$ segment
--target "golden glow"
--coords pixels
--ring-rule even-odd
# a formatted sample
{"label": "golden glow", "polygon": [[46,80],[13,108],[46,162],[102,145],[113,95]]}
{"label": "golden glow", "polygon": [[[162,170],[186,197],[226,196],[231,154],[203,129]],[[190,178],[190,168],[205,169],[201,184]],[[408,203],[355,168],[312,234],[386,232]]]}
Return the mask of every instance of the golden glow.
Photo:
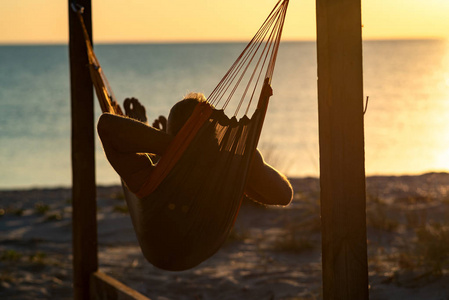
{"label": "golden glow", "polygon": [[447,150],[441,153],[440,154],[436,161],[436,165],[439,167],[433,171],[445,171],[449,170],[449,150]]}
{"label": "golden glow", "polygon": [[[435,132],[435,139],[438,139],[438,143],[436,143],[434,160],[433,162],[435,167],[434,168],[435,171],[441,171],[441,170],[445,171],[449,170],[449,122],[442,122],[445,128],[441,128],[438,132]],[[440,112],[442,116],[438,116],[444,120],[448,120],[449,116],[449,112],[447,109],[449,106],[447,104],[446,111],[442,110]],[[447,102],[449,102],[449,91],[446,96]],[[430,161],[432,164],[432,156]],[[431,117],[436,118],[435,115]]]}
{"label": "golden glow", "polygon": [[392,39],[397,38],[401,39],[414,38],[449,38],[449,18],[447,17],[449,12],[449,1],[445,0],[410,0],[406,1],[396,0],[367,0],[362,2],[364,33],[364,38],[379,39]]}
{"label": "golden glow", "polygon": [[449,40],[446,43],[446,53],[442,63],[442,70],[446,70],[445,76],[442,81],[441,89],[442,93],[442,102],[446,105],[439,112],[439,116],[431,116],[434,118],[439,117],[444,121],[440,122],[447,128],[441,128],[435,135],[439,140],[442,148],[440,153],[436,158],[436,165],[438,170],[442,170],[446,171],[449,170],[449,122],[446,121],[449,120]]}
{"label": "golden glow", "polygon": [[[229,0],[225,1],[199,0],[144,1],[92,0],[94,21],[94,40],[100,42],[189,41],[246,40],[252,36],[267,14],[277,0]],[[364,25],[363,34],[365,39],[420,38],[449,38],[449,0],[362,0],[362,21]],[[21,0],[19,1],[4,1],[0,14],[0,43],[26,43],[53,42],[66,43],[68,38],[67,1],[57,0],[38,1]],[[287,40],[315,40],[315,1],[311,0],[291,1],[283,37]]]}

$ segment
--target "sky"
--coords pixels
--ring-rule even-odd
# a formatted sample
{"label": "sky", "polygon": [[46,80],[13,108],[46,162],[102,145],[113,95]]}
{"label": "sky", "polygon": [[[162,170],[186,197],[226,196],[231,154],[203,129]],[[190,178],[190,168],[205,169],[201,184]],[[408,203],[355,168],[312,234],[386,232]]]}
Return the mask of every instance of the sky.
{"label": "sky", "polygon": [[[93,18],[93,34],[95,42],[169,42],[249,40],[260,26],[277,0],[192,0],[188,1],[182,0],[157,1],[149,0],[92,0]],[[432,38],[449,39],[449,0],[362,0],[363,39],[411,39]],[[0,44],[53,43],[68,43],[68,0],[16,0],[14,1],[2,1],[2,7],[0,11]],[[288,40],[315,40],[316,35],[315,16],[315,0],[291,0],[284,30],[283,39]]]}

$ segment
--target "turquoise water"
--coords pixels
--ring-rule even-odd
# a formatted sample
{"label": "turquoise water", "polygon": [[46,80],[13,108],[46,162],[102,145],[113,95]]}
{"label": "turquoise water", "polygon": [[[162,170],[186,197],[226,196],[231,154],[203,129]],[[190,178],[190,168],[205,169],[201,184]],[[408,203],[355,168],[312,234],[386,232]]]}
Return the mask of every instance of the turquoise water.
{"label": "turquoise water", "polygon": [[[370,41],[364,43],[364,77],[365,93],[370,99],[365,119],[366,165],[367,174],[413,174],[430,171],[449,171],[449,47],[445,41]],[[0,46],[0,188],[13,188],[67,186],[71,184],[69,71],[67,46]],[[240,43],[206,44],[99,45],[94,48],[118,100],[134,95],[146,105],[150,119],[167,113],[172,104],[188,92],[197,91],[209,94],[245,45]],[[290,176],[319,176],[318,131],[315,43],[311,42],[282,43],[273,82],[274,95],[272,99],[260,143],[267,159]],[[101,184],[118,184],[118,178],[106,161],[98,142],[96,151],[97,181]],[[95,109],[99,116],[98,104]]]}

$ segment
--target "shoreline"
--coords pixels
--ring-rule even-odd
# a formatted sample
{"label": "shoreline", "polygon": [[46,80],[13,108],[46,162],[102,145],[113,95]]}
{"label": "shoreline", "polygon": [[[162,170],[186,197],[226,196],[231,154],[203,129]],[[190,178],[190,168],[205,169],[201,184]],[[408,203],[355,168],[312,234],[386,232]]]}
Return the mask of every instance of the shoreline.
{"label": "shoreline", "polygon": [[[449,171],[430,171],[426,172],[412,174],[382,174],[366,175],[366,180],[367,182],[371,180],[386,178],[402,178],[406,179],[406,178],[427,176],[432,174],[443,175],[447,174],[449,177]],[[41,185],[43,186],[13,187],[12,188],[6,187],[0,187],[0,193],[7,192],[36,191],[45,190],[62,190],[71,189],[71,185],[47,185],[49,186]],[[319,176],[287,176],[289,180],[293,181],[310,180],[319,180]],[[118,183],[105,184],[97,183],[97,188],[112,188],[119,187],[121,183],[117,182]]]}

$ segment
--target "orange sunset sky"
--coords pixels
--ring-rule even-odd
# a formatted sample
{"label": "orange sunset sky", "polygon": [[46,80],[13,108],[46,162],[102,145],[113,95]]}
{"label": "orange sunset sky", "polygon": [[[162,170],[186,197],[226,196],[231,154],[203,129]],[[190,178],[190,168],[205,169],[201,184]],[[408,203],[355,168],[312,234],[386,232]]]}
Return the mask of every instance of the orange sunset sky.
{"label": "orange sunset sky", "polygon": [[[246,40],[251,37],[275,4],[276,0],[229,0],[225,1],[203,0],[181,0],[159,1],[137,0],[120,1],[114,0],[92,0],[93,9],[94,37],[95,42],[162,42]],[[449,0],[362,0],[362,8],[363,38],[368,39],[405,39],[434,38],[447,39],[449,35]],[[3,1],[0,13],[0,44],[47,43],[68,43],[68,0],[48,0],[42,1],[18,0],[16,1]],[[284,32],[284,40],[315,40],[315,0],[291,0]]]}

